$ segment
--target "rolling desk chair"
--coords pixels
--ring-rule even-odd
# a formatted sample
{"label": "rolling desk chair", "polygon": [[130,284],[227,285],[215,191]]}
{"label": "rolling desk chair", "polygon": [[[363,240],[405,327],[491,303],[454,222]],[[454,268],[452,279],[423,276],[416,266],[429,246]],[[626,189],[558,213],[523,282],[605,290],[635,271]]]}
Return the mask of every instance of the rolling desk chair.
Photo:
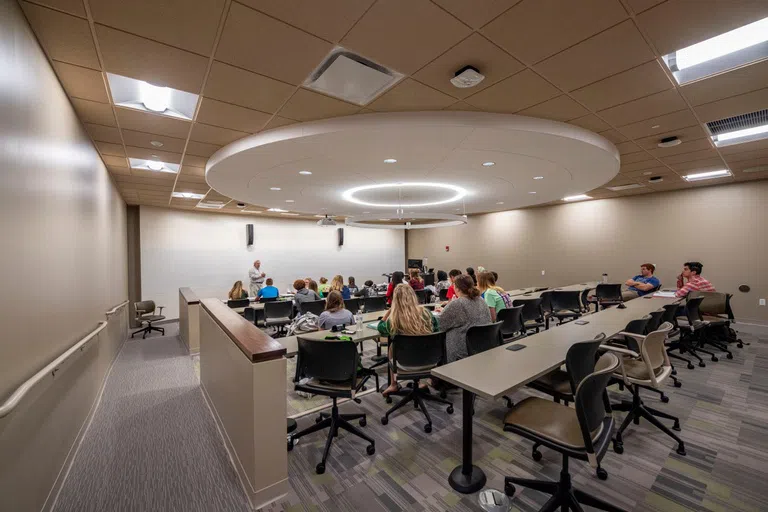
{"label": "rolling desk chair", "polygon": [[[669,304],[663,306],[664,313],[662,316],[661,323],[668,322],[673,325],[673,328],[667,336],[667,352],[670,358],[672,358],[686,362],[687,368],[691,370],[695,368],[691,360],[682,356],[683,350],[682,348],[683,344],[679,341],[671,341],[671,337],[678,335],[680,331],[676,328],[677,316],[677,312],[679,308],[679,304]],[[676,354],[671,351],[677,348],[680,354]]]}
{"label": "rolling desk chair", "polygon": [[[539,297],[540,301],[540,308],[541,314],[544,320],[545,329],[549,329],[549,322],[553,312],[552,305],[551,296],[553,292],[550,290],[541,293]],[[513,304],[514,306],[514,299]]]}
{"label": "rolling desk chair", "polygon": [[[133,303],[137,320],[142,326],[145,322],[147,325],[135,331],[131,335],[131,339],[136,334],[142,333],[142,339],[145,339],[147,334],[153,331],[157,331],[164,335],[164,328],[154,327],[151,323],[163,320],[166,318],[162,313],[163,306],[156,306],[154,301],[150,300]],[[155,314],[156,309],[160,310],[159,314]]]}
{"label": "rolling desk chair", "polygon": [[726,293],[718,292],[712,292],[692,291],[687,298],[703,297],[703,300],[699,306],[699,310],[702,320],[708,322],[708,326],[706,342],[722,351],[726,352],[728,359],[732,359],[732,355],[728,348],[728,344],[736,340],[735,336],[731,337],[732,330],[730,327],[731,319],[728,314],[729,304],[729,299]]}
{"label": "rolling desk chair", "polygon": [[233,309],[240,308],[247,308],[250,304],[250,300],[247,298],[243,299],[228,300],[227,305],[228,307]]}
{"label": "rolling desk chair", "polygon": [[591,303],[589,300],[589,296],[590,288],[582,290],[580,295],[581,311],[584,313],[591,313]]}
{"label": "rolling desk chair", "polygon": [[523,306],[522,313],[522,318],[525,330],[535,329],[536,333],[540,332],[540,328],[545,326],[544,317],[541,308],[542,299],[538,298],[534,298],[532,299],[514,299],[512,303],[514,307]]}
{"label": "rolling desk chair", "polygon": [[448,289],[446,288],[444,288],[439,291],[439,300],[440,302],[444,302],[448,300],[447,293],[448,293]]}
{"label": "rolling desk chair", "polygon": [[501,335],[504,342],[509,342],[517,340],[521,338],[526,337],[525,328],[523,324],[522,313],[524,306],[514,306],[511,308],[507,308],[502,310],[497,313],[497,321],[502,322],[501,329]]}
{"label": "rolling desk chair", "polygon": [[623,453],[623,443],[622,434],[633,420],[638,425],[640,419],[644,418],[678,443],[677,454],[686,455],[684,443],[680,438],[657,419],[662,418],[675,421],[672,430],[680,431],[679,418],[645,406],[639,394],[639,387],[646,387],[660,389],[663,383],[671,374],[671,365],[665,349],[665,341],[672,328],[671,323],[665,322],[659,329],[646,336],[630,333],[621,333],[635,339],[638,347],[637,351],[610,345],[602,346],[607,350],[615,352],[621,357],[621,363],[619,368],[615,373],[615,378],[621,378],[627,387],[632,393],[632,401],[623,401],[619,404],[612,405],[613,410],[629,412],[616,433],[614,444],[614,451],[619,454]]}
{"label": "rolling desk chair", "polygon": [[423,428],[426,433],[430,433],[432,429],[432,421],[424,402],[430,401],[448,405],[446,412],[451,415],[454,411],[452,402],[431,394],[419,388],[419,380],[431,378],[431,370],[445,363],[447,359],[444,332],[431,333],[433,334],[412,336],[404,335],[391,336],[389,342],[392,349],[391,371],[397,375],[398,381],[409,380],[413,382],[411,388],[402,389],[392,392],[386,401],[391,403],[391,396],[400,396],[405,397],[389,409],[381,419],[383,425],[387,425],[389,416],[397,410],[412,401],[420,408],[427,421]]}
{"label": "rolling desk chair", "polygon": [[259,298],[258,302],[261,303],[275,302],[279,300],[279,297],[265,298],[267,297],[262,297],[260,298]]}
{"label": "rolling desk chair", "polygon": [[325,310],[326,302],[325,300],[318,300],[314,301],[308,301],[300,303],[300,313],[305,313],[309,312],[318,316]]}
{"label": "rolling desk chair", "polygon": [[264,319],[257,322],[257,326],[265,328],[273,327],[277,327],[277,336],[284,332],[284,328],[291,323],[291,316],[293,312],[293,301],[267,301],[264,306]]}
{"label": "rolling desk chair", "polygon": [[575,409],[536,397],[527,398],[515,406],[504,418],[504,430],[514,433],[562,453],[562,465],[559,482],[509,477],[505,477],[504,493],[511,497],[515,492],[515,484],[549,494],[550,498],[541,510],[545,511],[566,510],[582,511],[581,504],[607,511],[615,512],[621,509],[599,498],[572,487],[569,465],[570,458],[588,461],[602,481],[607,479],[607,472],[599,465],[610,443],[614,423],[606,391],[606,387],[613,373],[619,366],[619,358],[614,354],[606,352],[594,366],[594,370],[577,384],[575,396]]}
{"label": "rolling desk chair", "polygon": [[385,311],[387,308],[387,302],[385,296],[378,296],[374,297],[367,297],[363,300],[364,310],[366,313],[378,311]]}
{"label": "rolling desk chair", "polygon": [[363,306],[363,300],[359,298],[348,299],[344,300],[345,308],[354,314],[357,314]]}
{"label": "rolling desk chair", "polygon": [[[502,334],[503,322],[500,321],[495,323],[472,326],[467,330],[466,339],[466,345],[468,357],[497,347],[505,343]],[[507,407],[510,408],[515,404],[507,395],[503,396],[507,403]],[[474,403],[476,399],[476,395],[472,394],[473,413],[474,411]]]}
{"label": "rolling desk chair", "polygon": [[558,320],[558,326],[565,321],[574,320],[582,316],[582,309],[580,301],[581,292],[577,291],[561,291],[555,290],[551,292],[551,306],[552,312],[549,317],[554,318]]}
{"label": "rolling desk chair", "polygon": [[[704,297],[689,298],[685,305],[685,317],[677,316],[677,324],[680,330],[679,342],[686,350],[699,360],[699,366],[704,368],[705,364],[697,352],[702,352],[711,356],[712,362],[718,362],[718,357],[712,352],[702,348],[706,342],[706,338],[708,334],[708,322],[703,321],[699,309],[699,305],[704,299]],[[732,354],[728,351],[729,358],[732,358]]]}
{"label": "rolling desk chair", "polygon": [[[290,435],[287,442],[287,449],[291,452],[295,440],[320,430],[329,429],[324,451],[321,461],[316,467],[316,474],[323,474],[333,439],[337,436],[340,428],[369,442],[366,451],[369,456],[375,454],[375,441],[348,422],[358,420],[361,427],[366,426],[366,417],[365,413],[347,414],[339,414],[337,398],[348,398],[360,403],[356,395],[362,389],[368,378],[357,374],[360,358],[359,354],[354,343],[342,342],[330,342],[323,340],[314,340],[298,337],[298,351],[294,381],[296,391],[331,397],[333,402],[330,415],[322,412],[315,424],[299,432]],[[299,382],[305,378],[310,379],[303,384]]]}
{"label": "rolling desk chair", "polygon": [[420,304],[426,304],[426,290],[414,290],[418,300],[419,305]]}
{"label": "rolling desk chair", "polygon": [[610,306],[615,306],[623,303],[621,288],[622,284],[598,284],[596,287],[596,311],[600,311],[601,305],[603,309]]}

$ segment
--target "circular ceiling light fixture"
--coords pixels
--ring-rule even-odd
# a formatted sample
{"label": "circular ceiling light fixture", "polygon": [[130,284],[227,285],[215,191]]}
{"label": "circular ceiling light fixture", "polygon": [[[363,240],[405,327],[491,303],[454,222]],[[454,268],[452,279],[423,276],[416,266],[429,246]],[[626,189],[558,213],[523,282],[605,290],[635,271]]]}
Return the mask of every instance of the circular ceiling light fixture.
{"label": "circular ceiling light fixture", "polygon": [[154,171],[158,171],[163,169],[164,165],[162,162],[149,160],[146,164],[149,169]]}
{"label": "circular ceiling light fixture", "polygon": [[488,162],[484,162],[482,165],[485,167],[490,167],[495,165],[495,162],[489,161]]}
{"label": "circular ceiling light fixture", "polygon": [[311,171],[303,170],[298,172],[300,173],[298,174],[303,175],[311,175],[312,173]]}
{"label": "circular ceiling light fixture", "polygon": [[396,159],[392,158],[388,158],[384,160],[384,163],[396,163],[397,161]]}
{"label": "circular ceiling light fixture", "polygon": [[535,180],[540,180],[545,178],[542,176],[536,176],[532,178]]}
{"label": "circular ceiling light fixture", "polygon": [[414,224],[409,221],[405,221],[401,218],[399,222],[392,224],[380,224],[394,219],[390,219],[380,218],[380,214],[373,214],[348,217],[345,221],[346,226],[377,229],[395,229],[400,230],[423,229],[454,226],[467,224],[467,217],[462,215],[431,213],[418,213],[414,214],[409,214],[409,220],[416,220],[421,219],[433,221],[419,224]]}
{"label": "circular ceiling light fixture", "polygon": [[[343,192],[342,196],[345,200],[360,205],[387,208],[413,208],[439,205],[454,202],[462,199],[467,195],[467,191],[461,187],[454,185],[424,182],[417,182],[407,183],[396,183],[369,185],[351,188]],[[391,188],[428,188],[448,190],[454,192],[454,195],[444,200],[420,203],[377,203],[361,200],[354,195],[364,191],[389,189]]]}
{"label": "circular ceiling light fixture", "polygon": [[279,187],[270,187],[270,190],[273,191],[279,191],[282,189]]}
{"label": "circular ceiling light fixture", "polygon": [[156,140],[153,140],[150,142],[152,146],[157,147],[163,147],[164,145],[165,144],[161,142]]}

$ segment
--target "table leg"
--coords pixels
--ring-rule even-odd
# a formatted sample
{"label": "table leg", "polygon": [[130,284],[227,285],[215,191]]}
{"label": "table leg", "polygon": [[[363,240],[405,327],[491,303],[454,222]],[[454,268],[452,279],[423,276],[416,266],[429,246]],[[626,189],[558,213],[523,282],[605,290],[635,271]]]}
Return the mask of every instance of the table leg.
{"label": "table leg", "polygon": [[449,483],[454,490],[464,494],[469,494],[478,491],[483,488],[486,482],[486,476],[480,468],[472,464],[472,431],[473,393],[465,389],[462,396],[463,432],[463,457],[462,464],[453,469],[449,477]]}

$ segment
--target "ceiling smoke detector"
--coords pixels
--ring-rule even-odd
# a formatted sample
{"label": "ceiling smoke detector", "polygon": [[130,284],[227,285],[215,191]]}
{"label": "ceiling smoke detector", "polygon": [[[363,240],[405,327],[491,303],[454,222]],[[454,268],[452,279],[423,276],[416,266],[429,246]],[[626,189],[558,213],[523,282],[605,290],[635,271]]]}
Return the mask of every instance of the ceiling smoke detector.
{"label": "ceiling smoke detector", "polygon": [[465,66],[456,72],[454,77],[450,81],[456,88],[470,88],[476,86],[484,80],[485,76],[480,73],[477,69],[471,66]]}
{"label": "ceiling smoke detector", "polygon": [[682,142],[677,136],[672,136],[661,139],[657,145],[658,147],[663,148],[673,147],[681,144]]}
{"label": "ceiling smoke detector", "polygon": [[239,208],[245,208],[246,206],[246,204],[241,202],[239,202],[235,205]]}
{"label": "ceiling smoke detector", "polygon": [[328,217],[328,215],[325,215],[325,217],[318,221],[316,225],[323,227],[334,226],[338,225],[334,219]]}
{"label": "ceiling smoke detector", "polygon": [[663,181],[663,177],[659,176],[654,176],[648,179],[649,183],[659,183]]}

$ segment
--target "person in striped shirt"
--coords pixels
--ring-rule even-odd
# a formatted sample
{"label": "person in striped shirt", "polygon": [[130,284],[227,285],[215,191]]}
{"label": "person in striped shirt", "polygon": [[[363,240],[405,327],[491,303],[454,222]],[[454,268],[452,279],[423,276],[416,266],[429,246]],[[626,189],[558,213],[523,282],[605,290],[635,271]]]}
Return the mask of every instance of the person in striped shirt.
{"label": "person in striped shirt", "polygon": [[685,297],[692,291],[716,292],[711,282],[701,276],[703,265],[699,262],[685,262],[682,273],[678,276],[676,297]]}

